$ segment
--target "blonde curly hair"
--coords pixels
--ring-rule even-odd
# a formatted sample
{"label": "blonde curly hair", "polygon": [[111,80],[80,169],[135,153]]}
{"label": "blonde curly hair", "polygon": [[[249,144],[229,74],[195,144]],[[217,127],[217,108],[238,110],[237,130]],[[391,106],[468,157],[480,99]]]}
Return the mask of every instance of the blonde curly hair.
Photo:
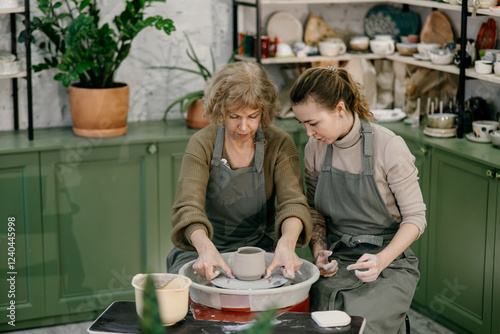
{"label": "blonde curly hair", "polygon": [[262,113],[261,126],[264,128],[271,124],[276,116],[280,106],[276,89],[268,74],[262,66],[255,62],[235,62],[223,66],[217,73],[213,79],[208,82],[205,88],[203,102],[205,110],[204,116],[212,122],[221,125],[226,117],[231,112],[240,111],[245,109],[260,110]]}

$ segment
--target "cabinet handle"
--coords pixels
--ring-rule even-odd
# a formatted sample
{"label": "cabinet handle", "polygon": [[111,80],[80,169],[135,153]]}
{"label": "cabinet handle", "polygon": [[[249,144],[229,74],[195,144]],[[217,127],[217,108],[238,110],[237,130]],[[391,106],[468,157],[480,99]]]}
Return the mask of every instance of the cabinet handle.
{"label": "cabinet handle", "polygon": [[152,155],[156,154],[157,150],[157,146],[154,144],[152,144],[147,147],[147,152],[151,155]]}
{"label": "cabinet handle", "polygon": [[496,178],[499,179],[500,179],[500,172],[496,173]]}
{"label": "cabinet handle", "polygon": [[425,156],[428,152],[427,148],[425,147],[421,147],[420,150],[420,154]]}
{"label": "cabinet handle", "polygon": [[493,178],[498,177],[495,172],[491,170],[487,170],[486,172],[486,176],[490,178]]}

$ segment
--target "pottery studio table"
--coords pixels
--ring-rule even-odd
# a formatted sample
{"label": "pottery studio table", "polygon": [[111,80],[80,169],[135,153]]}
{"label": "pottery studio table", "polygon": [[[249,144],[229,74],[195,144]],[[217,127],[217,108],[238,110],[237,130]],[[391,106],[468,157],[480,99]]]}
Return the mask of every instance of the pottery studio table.
{"label": "pottery studio table", "polygon": [[[223,333],[227,334],[236,333],[240,333],[251,326],[251,322],[247,321],[227,321],[218,319],[231,318],[233,313],[250,313],[248,312],[238,312],[214,310],[204,310],[204,307],[191,301],[190,310],[185,318],[181,321],[173,325],[166,328],[165,332],[171,334],[197,334],[201,333],[210,334],[216,334]],[[350,325],[342,327],[321,328],[312,319],[310,313],[300,312],[291,312],[287,311],[277,316],[273,322],[273,333],[278,334],[328,333],[334,333],[357,334],[361,333],[364,326],[364,320],[362,317],[352,316]],[[136,312],[135,302],[125,301],[116,301],[111,304],[97,319],[88,329],[88,334],[101,334],[122,333],[141,334],[139,319]],[[208,317],[215,320],[202,320]],[[198,317],[193,316],[193,310],[198,310],[194,313]]]}

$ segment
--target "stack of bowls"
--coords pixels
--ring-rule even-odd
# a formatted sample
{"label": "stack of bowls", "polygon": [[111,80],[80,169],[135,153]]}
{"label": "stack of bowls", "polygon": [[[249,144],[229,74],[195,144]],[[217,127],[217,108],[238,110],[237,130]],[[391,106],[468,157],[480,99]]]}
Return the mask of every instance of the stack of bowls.
{"label": "stack of bowls", "polygon": [[435,137],[452,137],[456,136],[456,124],[457,115],[449,113],[437,113],[428,115],[428,124],[424,130],[424,134]]}

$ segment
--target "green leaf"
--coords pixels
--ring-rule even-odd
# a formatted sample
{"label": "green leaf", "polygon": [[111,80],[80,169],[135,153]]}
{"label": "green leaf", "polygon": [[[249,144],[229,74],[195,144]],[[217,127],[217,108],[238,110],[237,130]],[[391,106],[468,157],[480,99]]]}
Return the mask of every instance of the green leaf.
{"label": "green leaf", "polygon": [[63,73],[57,73],[54,77],[54,79],[58,81],[61,81],[67,76]]}
{"label": "green leaf", "polygon": [[159,310],[154,283],[151,277],[148,275],[146,278],[143,297],[143,313],[142,318],[140,318],[141,333],[146,334],[164,334],[165,330],[162,325]]}
{"label": "green leaf", "polygon": [[90,0],[83,0],[79,7],[79,10],[80,12],[84,10],[82,9],[84,9],[90,4]]}
{"label": "green leaf", "polygon": [[60,62],[57,66],[58,69],[63,72],[68,72],[69,70],[69,69],[65,64],[61,63]]}
{"label": "green leaf", "polygon": [[56,2],[53,7],[55,9],[56,9],[62,6],[62,2]]}
{"label": "green leaf", "polygon": [[67,75],[63,77],[62,82],[63,86],[68,87],[69,87],[69,86],[71,83],[71,77],[70,79],[69,75]]}

